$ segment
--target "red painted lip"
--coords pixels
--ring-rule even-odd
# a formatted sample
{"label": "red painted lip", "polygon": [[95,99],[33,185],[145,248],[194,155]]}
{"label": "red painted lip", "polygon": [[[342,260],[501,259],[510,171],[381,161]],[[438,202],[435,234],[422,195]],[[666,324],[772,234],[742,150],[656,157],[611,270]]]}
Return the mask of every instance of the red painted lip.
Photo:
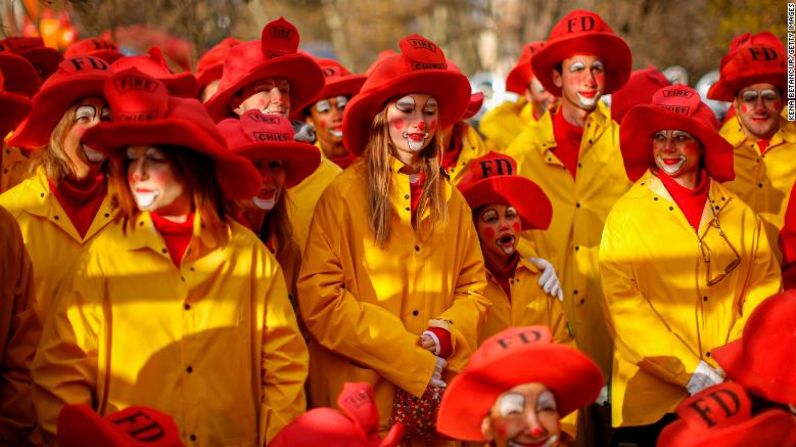
{"label": "red painted lip", "polygon": [[138,193],[151,193],[155,191],[154,189],[139,188],[135,188],[134,191]]}
{"label": "red painted lip", "polygon": [[410,140],[415,141],[421,141],[424,139],[425,135],[424,133],[410,133],[407,135]]}
{"label": "red painted lip", "polygon": [[331,129],[331,130],[338,131],[342,132],[343,128],[342,125],[338,125],[340,126],[333,126]]}
{"label": "red painted lip", "polygon": [[547,439],[543,439],[545,440],[538,442],[525,443],[521,443],[517,441],[513,441],[514,444],[527,447],[543,447],[547,441]]}
{"label": "red painted lip", "polygon": [[673,159],[662,159],[665,165],[675,165],[680,162],[681,159],[679,158],[675,158]]}
{"label": "red painted lip", "polygon": [[582,96],[588,98],[592,98],[596,96],[597,92],[595,91],[586,91],[588,92],[580,91],[582,92],[577,92]]}

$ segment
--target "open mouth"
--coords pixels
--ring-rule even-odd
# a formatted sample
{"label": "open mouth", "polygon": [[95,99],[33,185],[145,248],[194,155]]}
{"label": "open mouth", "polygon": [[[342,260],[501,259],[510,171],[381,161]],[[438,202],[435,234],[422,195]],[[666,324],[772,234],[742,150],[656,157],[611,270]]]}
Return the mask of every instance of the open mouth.
{"label": "open mouth", "polygon": [[339,138],[340,138],[344,135],[343,134],[341,126],[340,128],[334,128],[329,130],[329,134],[334,137]]}
{"label": "open mouth", "polygon": [[99,163],[103,162],[106,158],[105,154],[101,152],[96,150],[85,144],[81,144],[81,147],[86,158],[89,162],[94,163]]}
{"label": "open mouth", "polygon": [[154,190],[142,188],[136,188],[133,192],[134,197],[139,209],[144,210],[149,209],[154,203],[161,193],[157,190]]}
{"label": "open mouth", "polygon": [[511,254],[515,251],[515,247],[516,237],[511,234],[505,234],[496,239],[496,241],[499,248],[506,254]]}
{"label": "open mouth", "polygon": [[252,198],[252,203],[259,209],[268,211],[274,208],[276,200],[273,195],[269,198],[261,198],[259,195]]}
{"label": "open mouth", "polygon": [[515,441],[508,441],[508,445],[511,447],[550,447],[555,445],[558,439],[558,435],[554,435],[542,440],[534,442],[522,443]]}

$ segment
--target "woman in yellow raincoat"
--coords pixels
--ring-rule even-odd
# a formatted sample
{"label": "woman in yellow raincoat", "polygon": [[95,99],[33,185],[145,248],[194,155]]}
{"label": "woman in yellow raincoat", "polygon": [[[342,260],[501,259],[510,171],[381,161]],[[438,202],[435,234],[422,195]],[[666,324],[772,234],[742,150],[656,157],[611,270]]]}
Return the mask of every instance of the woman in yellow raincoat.
{"label": "woman in yellow raincoat", "polygon": [[424,443],[418,437],[428,434],[434,417],[427,413],[410,422],[405,416],[407,407],[437,401],[449,373],[461,370],[476,346],[478,333],[486,308],[484,267],[469,208],[460,193],[445,180],[440,168],[442,152],[439,130],[450,126],[462,116],[471,95],[467,77],[449,70],[441,48],[421,35],[411,35],[400,41],[401,53],[387,56],[377,63],[361,91],[346,107],[342,132],[346,146],[361,158],[340,175],[323,194],[315,211],[298,285],[299,305],[303,320],[312,336],[310,377],[311,403],[317,406],[332,406],[344,383],[362,381],[373,383],[383,427],[389,417],[406,423],[407,443]]}
{"label": "woman in yellow raincoat", "polygon": [[[781,283],[780,271],[771,250],[760,218],[742,201],[719,183],[733,178],[733,154],[731,145],[718,135],[716,118],[693,89],[682,85],[664,87],[653,95],[652,104],[635,106],[624,118],[619,132],[622,153],[628,176],[637,182],[615,205],[608,216],[600,249],[600,263],[607,321],[616,345],[612,378],[612,417],[614,426],[631,427],[636,441],[655,438],[683,399],[723,380],[723,374],[711,356],[711,350],[741,336],[744,323],[753,309],[763,300],[779,290]],[[617,430],[620,439],[628,430]]]}
{"label": "woman in yellow raincoat", "polygon": [[111,178],[118,192],[119,219],[84,250],[60,292],[51,318],[47,321],[33,366],[34,400],[47,443],[52,440],[59,411],[66,404],[88,404],[102,416],[135,405],[148,406],[173,416],[185,445],[262,446],[305,407],[304,386],[307,368],[307,352],[290,305],[282,272],[276,260],[254,234],[232,220],[223,205],[222,195],[236,200],[255,195],[260,185],[259,174],[248,160],[228,151],[223,139],[199,100],[169,96],[163,83],[132,69],[115,74],[106,84],[105,92],[114,111],[114,122],[101,125],[86,134],[86,141],[112,158]]}

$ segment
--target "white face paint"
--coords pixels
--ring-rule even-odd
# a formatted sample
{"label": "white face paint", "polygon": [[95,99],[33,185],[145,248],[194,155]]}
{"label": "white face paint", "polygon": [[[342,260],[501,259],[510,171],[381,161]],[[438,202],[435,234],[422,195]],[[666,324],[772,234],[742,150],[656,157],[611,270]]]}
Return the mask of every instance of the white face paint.
{"label": "white face paint", "polygon": [[438,107],[436,99],[428,95],[422,94],[411,94],[400,98],[388,106],[387,115],[390,138],[399,155],[403,154],[408,158],[416,158],[419,152],[428,146],[437,129]]}
{"label": "white face paint", "polygon": [[[109,121],[111,117],[110,109],[104,105],[100,107],[99,104],[82,104],[75,109],[75,123],[85,124],[90,127],[102,121]],[[105,154],[90,147],[82,142],[82,131],[78,138],[79,150],[82,151],[86,161],[93,163],[102,163],[106,158]],[[96,113],[99,107],[99,114]]]}
{"label": "white face paint", "polygon": [[[600,92],[583,92],[579,91],[575,93],[579,103],[584,109],[590,110],[595,108],[600,96]],[[585,69],[585,64],[579,61],[574,63],[570,67],[570,72],[577,72]],[[602,61],[597,60],[592,63],[592,69],[604,71],[604,67]]]}
{"label": "white face paint", "polygon": [[273,209],[276,203],[275,198],[265,199],[254,196],[252,199],[252,202],[257,208],[262,210],[269,211]]}
{"label": "white face paint", "polygon": [[[676,130],[662,130],[653,134],[652,138],[654,159],[657,166],[668,175],[674,177],[686,170],[698,168],[700,155],[699,148],[699,144],[693,136],[687,132]],[[670,133],[671,138],[667,137]]]}

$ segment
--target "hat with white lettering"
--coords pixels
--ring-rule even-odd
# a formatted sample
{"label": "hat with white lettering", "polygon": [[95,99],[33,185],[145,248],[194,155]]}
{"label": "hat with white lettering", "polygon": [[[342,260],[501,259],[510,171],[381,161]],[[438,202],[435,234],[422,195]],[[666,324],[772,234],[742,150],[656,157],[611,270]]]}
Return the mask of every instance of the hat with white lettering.
{"label": "hat with white lettering", "polygon": [[167,88],[171,95],[189,98],[196,97],[199,89],[197,79],[192,73],[188,72],[174,73],[169,67],[164,55],[159,47],[153,46],[143,55],[123,57],[116,60],[111,66],[112,73],[118,73],[129,69],[134,68],[149,76],[162,82]]}
{"label": "hat with white lettering", "polygon": [[604,62],[605,74],[605,86],[603,94],[609,94],[621,88],[627,81],[630,75],[632,64],[631,52],[626,42],[596,13],[580,9],[575,9],[565,16],[554,26],[544,46],[531,59],[533,73],[549,93],[561,97],[562,91],[561,87],[556,86],[553,80],[553,69],[565,59],[577,55],[591,55],[599,57]]}
{"label": "hat with white lettering", "polygon": [[652,148],[652,140],[655,133],[662,130],[678,130],[687,132],[700,141],[704,148],[703,160],[708,175],[717,182],[724,182],[734,179],[733,154],[733,146],[718,133],[718,121],[709,107],[701,101],[698,92],[687,86],[678,84],[661,88],[653,94],[651,104],[636,105],[625,115],[620,127],[620,147],[627,175],[633,181],[637,180],[650,168],[655,166]]}
{"label": "hat with white lettering", "polygon": [[714,446],[731,447],[780,447],[796,445],[796,420],[789,413],[778,409],[765,411],[753,416],[751,412],[751,402],[743,387],[736,383],[727,382],[706,389],[683,401],[677,408],[677,413],[680,419],[665,427],[658,438],[657,447],[710,447]]}
{"label": "hat with white lettering", "polygon": [[477,441],[485,441],[481,428],[481,422],[500,395],[518,385],[530,383],[542,383],[554,394],[559,415],[563,417],[592,402],[596,399],[603,385],[602,374],[597,365],[583,353],[570,346],[553,343],[550,329],[544,326],[511,327],[486,339],[471,357],[467,365],[450,383],[443,396],[438,415],[437,428],[439,432],[458,439]]}
{"label": "hat with white lettering", "polygon": [[414,34],[401,39],[399,45],[401,52],[392,55],[388,53],[371,68],[372,70],[359,93],[346,107],[343,120],[343,133],[344,145],[352,152],[358,155],[362,154],[369,140],[374,117],[386,107],[389,101],[410,94],[426,94],[436,98],[439,115],[436,130],[445,129],[461,119],[466,110],[471,98],[471,90],[469,81],[465,75],[450,69],[442,49],[432,41],[420,35]]}
{"label": "hat with white lettering", "polygon": [[60,447],[82,447],[91,446],[114,447],[180,447],[184,446],[179,437],[179,431],[172,417],[159,411],[150,408],[138,406],[130,407],[103,417],[99,415],[87,405],[81,404],[70,404],[63,407],[59,414],[57,422],[57,431],[58,443]]}
{"label": "hat with white lettering", "polygon": [[786,56],[782,42],[772,32],[763,32],[756,34],[745,33],[734,38],[731,43],[729,53],[722,58],[720,66],[720,79],[712,85],[706,96],[711,99],[725,101],[732,101],[739,90],[750,85],[760,83],[769,83],[778,87],[784,93],[787,87],[787,79]]}
{"label": "hat with white lettering", "polygon": [[294,131],[289,119],[278,115],[270,115],[264,114],[258,110],[248,110],[239,119],[231,118],[226,119],[217,125],[227,143],[229,150],[254,162],[261,160],[281,160],[285,171],[285,187],[291,187],[299,183],[308,176],[313,173],[320,163],[320,152],[318,148],[311,144],[294,140]]}

